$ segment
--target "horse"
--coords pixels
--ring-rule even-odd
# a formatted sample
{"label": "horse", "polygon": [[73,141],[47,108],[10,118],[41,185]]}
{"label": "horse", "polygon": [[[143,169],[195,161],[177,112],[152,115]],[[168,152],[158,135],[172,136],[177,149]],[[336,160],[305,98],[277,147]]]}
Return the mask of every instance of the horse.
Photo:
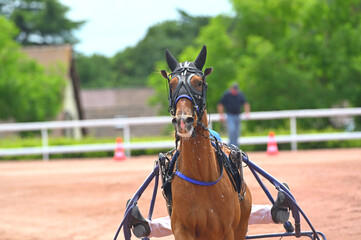
{"label": "horse", "polygon": [[223,167],[216,155],[216,151],[211,141],[211,137],[208,127],[206,100],[207,85],[206,77],[213,72],[213,68],[206,68],[204,72],[202,70],[206,60],[207,50],[204,44],[195,61],[179,63],[167,48],[166,53],[166,61],[172,73],[168,74],[164,69],[160,72],[168,81],[168,87],[169,111],[173,116],[172,122],[175,127],[177,147],[179,154],[176,169],[178,174],[172,180],[172,205],[171,222],[172,230],[176,240],[189,240],[193,239],[202,240],[218,240],[245,239],[247,231],[252,202],[251,193],[243,179],[242,184],[245,190],[241,196],[236,192],[229,178],[223,172]]}

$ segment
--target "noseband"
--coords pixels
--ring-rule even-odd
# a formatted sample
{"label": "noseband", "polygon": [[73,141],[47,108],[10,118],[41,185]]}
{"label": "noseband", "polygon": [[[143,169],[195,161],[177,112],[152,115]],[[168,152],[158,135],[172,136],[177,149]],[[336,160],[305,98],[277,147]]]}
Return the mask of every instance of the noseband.
{"label": "noseband", "polygon": [[[206,108],[206,100],[207,84],[205,81],[205,77],[206,77],[202,71],[193,66],[193,63],[187,62],[178,64],[180,65],[173,72],[169,74],[172,78],[177,77],[178,81],[177,86],[173,92],[169,85],[169,96],[168,94],[169,106],[168,110],[174,117],[176,113],[176,105],[178,101],[182,98],[187,98],[192,102],[194,110],[196,113],[199,120],[201,119]],[[192,86],[191,82],[192,76],[198,76],[202,77],[203,81],[202,87],[202,91],[199,91]]]}

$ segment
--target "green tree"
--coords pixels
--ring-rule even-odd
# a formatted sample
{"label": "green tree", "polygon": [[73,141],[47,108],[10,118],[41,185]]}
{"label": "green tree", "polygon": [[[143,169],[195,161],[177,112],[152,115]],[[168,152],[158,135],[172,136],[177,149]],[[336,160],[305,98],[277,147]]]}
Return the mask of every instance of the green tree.
{"label": "green tree", "polygon": [[[236,39],[236,43],[235,50],[240,53],[238,58],[235,62],[238,70],[236,80],[245,92],[252,106],[252,110],[274,110],[303,108],[312,107],[312,103],[313,99],[307,99],[313,95],[302,94],[303,92],[307,93],[310,88],[316,91],[314,84],[310,84],[312,77],[307,72],[303,74],[292,59],[295,53],[291,52],[287,44],[289,39],[293,39],[293,34],[298,31],[302,9],[302,1],[294,0],[296,1],[277,0],[273,1],[238,1],[234,0],[234,4],[237,14],[235,28],[233,35]],[[297,98],[300,96],[304,98]]]}
{"label": "green tree", "polygon": [[[164,59],[164,52],[166,48],[172,49],[172,52],[177,55],[180,54],[184,47],[191,45],[198,34],[201,27],[206,25],[209,21],[209,17],[194,17],[189,15],[183,11],[179,10],[181,16],[180,20],[166,21],[155,25],[149,28],[146,36],[133,47],[129,47],[119,52],[113,57],[109,59],[112,73],[110,78],[106,72],[109,68],[102,65],[105,70],[94,75],[88,74],[89,68],[83,68],[83,64],[78,64],[78,68],[80,76],[85,87],[111,87],[134,86],[143,86],[147,84],[148,75],[155,71],[156,62]],[[78,61],[86,61],[91,65],[96,64],[89,62],[98,60],[91,56],[86,60],[84,56]]]}
{"label": "green tree", "polygon": [[6,16],[13,21],[20,30],[16,40],[25,45],[34,44],[53,44],[76,43],[77,39],[73,36],[72,31],[82,26],[86,22],[82,21],[73,21],[67,18],[66,15],[69,10],[69,8],[59,3],[59,0],[0,0],[0,13]]}
{"label": "green tree", "polygon": [[360,14],[359,1],[348,0],[344,1],[323,1],[319,0],[309,1],[268,0],[258,1],[245,1],[233,0],[237,15],[237,22],[233,35],[239,44],[236,49],[241,54],[238,62],[239,76],[238,80],[248,93],[254,110],[268,110],[310,108],[327,108],[344,100],[348,100],[356,106],[360,106],[359,98],[360,92],[354,84],[361,77],[359,69],[361,47],[357,37],[360,33]]}
{"label": "green tree", "polygon": [[200,50],[200,48],[204,43],[207,47],[207,56],[206,63],[204,68],[213,67],[213,73],[207,77],[208,86],[207,99],[207,107],[209,112],[216,112],[216,106],[224,91],[231,85],[235,78],[237,71],[235,67],[234,60],[237,56],[237,54],[234,50],[234,42],[230,34],[230,32],[233,26],[233,19],[226,16],[220,15],[211,19],[209,24],[201,29],[200,33],[195,40],[195,47],[191,46],[185,49],[180,56],[181,61],[194,61]]}
{"label": "green tree", "polygon": [[314,1],[310,4],[304,17],[304,23],[297,36],[299,40],[293,44],[295,51],[299,52],[302,57],[301,59],[302,67],[305,71],[312,72],[316,81],[324,87],[328,94],[324,98],[324,106],[330,106],[346,100],[353,106],[361,106],[361,87],[359,83],[361,82],[361,42],[358,40],[361,33],[361,10],[359,1],[351,0],[340,1],[336,0],[334,1]]}
{"label": "green tree", "polygon": [[103,88],[116,86],[116,75],[117,75],[112,66],[112,59],[98,54],[94,54],[91,56],[86,56],[82,54],[78,53],[76,56],[76,63],[78,71],[81,81],[82,88]]}
{"label": "green tree", "polygon": [[[232,0],[236,16],[230,17],[219,16],[212,18],[208,26],[202,27],[198,36],[190,46],[184,47],[182,52],[174,54],[180,61],[188,60],[192,61],[202,45],[206,44],[208,48],[206,67],[214,67],[214,73],[208,77],[209,88],[208,95],[208,109],[213,110],[223,91],[234,81],[238,82],[252,105],[252,111],[279,110],[313,108],[328,108],[346,100],[353,106],[361,106],[361,42],[358,37],[361,33],[361,9],[359,0],[310,0],[306,1],[300,0]],[[158,73],[149,76],[149,83],[158,91],[153,101],[161,99],[165,110],[167,105],[166,96],[166,89],[163,83],[163,79]],[[314,121],[307,122],[308,126],[322,127],[328,125],[326,121],[320,119],[321,123]],[[167,69],[164,58],[157,65],[158,69]],[[279,123],[269,123],[273,126],[279,126]],[[258,121],[255,125],[261,125]]]}
{"label": "green tree", "polygon": [[30,60],[22,53],[19,45],[13,39],[17,32],[16,27],[10,22],[0,15],[0,106],[0,119],[7,120],[13,120],[21,122],[50,120],[58,114],[62,106],[62,94],[65,80],[61,77],[66,72],[61,70],[61,73],[46,73],[44,69],[34,61]]}
{"label": "green tree", "polygon": [[[194,39],[194,43],[192,45],[185,47],[179,55],[173,54],[173,49],[169,49],[175,57],[181,62],[186,61],[194,61],[204,43],[207,47],[207,58],[204,68],[213,67],[213,73],[207,77],[208,86],[207,99],[207,108],[209,113],[216,112],[216,106],[224,91],[235,81],[237,72],[235,61],[240,55],[234,50],[235,46],[235,42],[231,35],[231,32],[234,26],[234,19],[227,16],[220,15],[211,19],[208,25],[201,28],[198,36]],[[167,99],[167,88],[165,87],[164,78],[161,77],[159,71],[158,71],[150,75],[149,80],[149,84],[156,89],[156,94],[151,100],[152,104],[159,103],[162,105],[162,110],[167,109],[168,104]],[[163,59],[157,63],[157,69],[165,69],[169,72],[165,59],[163,55]],[[161,114],[165,114],[164,110]]]}

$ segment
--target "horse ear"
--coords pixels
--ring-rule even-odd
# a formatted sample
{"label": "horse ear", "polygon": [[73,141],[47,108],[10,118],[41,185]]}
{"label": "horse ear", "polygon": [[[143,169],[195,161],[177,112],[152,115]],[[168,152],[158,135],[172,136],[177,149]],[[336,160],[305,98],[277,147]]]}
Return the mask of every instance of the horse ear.
{"label": "horse ear", "polygon": [[176,69],[175,68],[179,65],[178,61],[175,58],[170,52],[167,48],[166,51],[166,58],[168,65],[172,72]]}
{"label": "horse ear", "polygon": [[165,70],[161,70],[161,73],[164,78],[168,80],[169,83],[169,80],[167,72]]}
{"label": "horse ear", "polygon": [[209,75],[213,72],[213,68],[206,68],[204,72],[204,76],[208,76]]}
{"label": "horse ear", "polygon": [[201,50],[194,63],[196,67],[200,70],[202,70],[202,69],[204,65],[206,60],[207,50],[205,45],[204,44]]}

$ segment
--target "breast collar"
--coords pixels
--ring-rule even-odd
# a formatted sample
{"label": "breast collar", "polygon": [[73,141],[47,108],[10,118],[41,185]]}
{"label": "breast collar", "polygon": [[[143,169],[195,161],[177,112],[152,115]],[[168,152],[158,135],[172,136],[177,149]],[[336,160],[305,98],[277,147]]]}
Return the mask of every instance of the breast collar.
{"label": "breast collar", "polygon": [[[169,111],[174,117],[176,112],[176,105],[180,98],[186,98],[190,100],[193,104],[194,110],[197,114],[198,119],[201,119],[204,112],[206,108],[206,99],[207,85],[205,82],[205,77],[203,72],[195,67],[195,65],[191,62],[180,63],[178,67],[170,74],[171,78],[177,77],[178,81],[176,88],[173,93],[169,85],[169,93],[168,97],[169,103]],[[192,77],[196,75],[202,77],[203,80],[202,91],[199,91],[192,86],[191,81]]]}

